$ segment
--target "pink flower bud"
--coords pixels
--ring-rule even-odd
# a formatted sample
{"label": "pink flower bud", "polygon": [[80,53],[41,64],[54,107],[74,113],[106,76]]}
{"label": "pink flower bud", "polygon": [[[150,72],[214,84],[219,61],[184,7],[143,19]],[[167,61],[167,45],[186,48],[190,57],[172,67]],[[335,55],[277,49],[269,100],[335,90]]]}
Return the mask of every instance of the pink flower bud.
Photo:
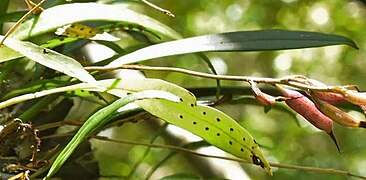
{"label": "pink flower bud", "polygon": [[[323,101],[327,102],[331,104],[337,104],[345,102],[345,101],[344,97],[340,94],[332,92],[317,91],[313,90],[312,89],[312,93],[319,99]],[[319,81],[312,79],[308,79],[308,80],[312,86],[321,87],[327,87],[327,85]]]}
{"label": "pink flower bud", "polygon": [[285,99],[286,104],[292,109],[302,116],[317,128],[324,131],[330,136],[337,147],[338,151],[340,151],[338,144],[332,130],[333,125],[333,121],[328,117],[318,110],[318,109],[314,103],[309,99],[302,94],[296,91],[292,90],[286,89],[278,85],[276,85],[276,86],[283,95],[284,97],[291,98],[286,100]]}
{"label": "pink flower bud", "polygon": [[319,111],[314,103],[309,99],[302,94],[297,91],[286,89],[280,86],[276,85],[276,86],[280,91],[283,95],[283,96],[291,99],[285,100],[285,101],[288,106],[302,116],[312,124],[319,129],[324,131],[328,133],[330,133],[332,130],[333,123],[331,119],[326,116]]}

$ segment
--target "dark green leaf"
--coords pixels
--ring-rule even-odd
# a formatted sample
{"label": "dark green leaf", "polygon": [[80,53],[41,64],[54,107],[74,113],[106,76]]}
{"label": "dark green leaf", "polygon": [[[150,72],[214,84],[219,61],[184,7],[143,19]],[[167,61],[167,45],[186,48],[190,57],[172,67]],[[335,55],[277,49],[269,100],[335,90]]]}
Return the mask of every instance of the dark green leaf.
{"label": "dark green leaf", "polygon": [[276,50],[295,49],[326,46],[345,44],[357,49],[358,49],[357,45],[350,39],[346,37],[337,35],[326,34],[315,32],[297,31],[275,30],[261,30],[257,31],[249,31],[233,32],[200,36],[153,45],[136,51],[121,57],[108,65],[109,67],[118,66],[124,64],[134,63],[150,59],[174,55],[201,52],[211,52],[215,51],[219,52],[238,51],[259,51]]}

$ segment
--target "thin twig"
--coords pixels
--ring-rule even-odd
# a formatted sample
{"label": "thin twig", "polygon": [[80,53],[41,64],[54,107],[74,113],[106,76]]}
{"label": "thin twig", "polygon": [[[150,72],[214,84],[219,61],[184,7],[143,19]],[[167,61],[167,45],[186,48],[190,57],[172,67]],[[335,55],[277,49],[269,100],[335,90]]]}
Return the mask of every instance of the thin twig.
{"label": "thin twig", "polygon": [[26,17],[27,18],[40,7],[43,3],[47,1],[48,0],[42,0],[29,11],[19,19],[15,25],[10,28],[4,36],[0,43],[0,47],[2,45],[5,40],[11,33],[15,31],[18,26],[25,21]]}
{"label": "thin twig", "polygon": [[351,173],[346,171],[335,169],[320,168],[312,167],[300,166],[294,165],[278,164],[274,163],[270,163],[271,166],[273,167],[289,169],[292,169],[304,171],[318,172],[328,174],[333,174],[346,176],[359,178],[362,179],[366,179],[366,177],[364,176],[359,175]]}
{"label": "thin twig", "polygon": [[[247,161],[242,159],[226,157],[217,156],[198,153],[192,150],[191,150],[184,148],[175,146],[160,144],[152,144],[140,142],[121,140],[111,139],[106,137],[100,136],[92,136],[92,138],[102,140],[118,143],[120,143],[134,145],[148,146],[154,148],[163,148],[170,149],[170,150],[182,152],[203,157],[220,159],[239,162],[242,163],[250,163]],[[366,176],[363,176],[351,173],[346,171],[334,169],[324,168],[308,167],[304,166],[290,165],[282,164],[270,163],[271,167],[274,167],[288,169],[292,169],[306,171],[317,172],[327,174],[332,174],[345,176],[354,177],[362,179],[366,179]]]}
{"label": "thin twig", "polygon": [[286,76],[282,78],[266,78],[246,76],[241,76],[221,75],[217,75],[206,73],[189,70],[180,68],[172,67],[157,67],[138,65],[123,65],[118,67],[107,67],[93,66],[85,67],[84,69],[89,71],[94,70],[106,70],[127,69],[145,71],[160,71],[175,72],[194,76],[218,80],[243,81],[247,82],[252,81],[257,83],[278,84],[288,85],[294,87],[306,90],[308,89],[322,91],[330,91],[331,86],[326,86],[322,87],[312,86],[300,83],[295,78],[305,78],[304,76],[298,75],[290,76]]}
{"label": "thin twig", "polygon": [[146,0],[140,0],[140,1],[153,8],[158,10],[171,17],[175,17],[175,15],[169,11],[158,6]]}

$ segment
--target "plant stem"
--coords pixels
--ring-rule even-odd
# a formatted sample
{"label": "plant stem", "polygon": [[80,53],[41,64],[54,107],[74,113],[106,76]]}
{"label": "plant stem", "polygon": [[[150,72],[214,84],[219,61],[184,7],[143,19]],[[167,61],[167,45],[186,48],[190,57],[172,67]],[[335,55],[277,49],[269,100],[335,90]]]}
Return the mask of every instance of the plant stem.
{"label": "plant stem", "polygon": [[296,78],[307,79],[303,76],[299,75],[287,76],[280,78],[266,78],[246,76],[218,75],[200,72],[180,68],[172,67],[155,67],[151,66],[133,65],[123,65],[118,67],[105,67],[93,66],[85,67],[84,69],[89,71],[94,70],[104,70],[104,71],[120,69],[127,69],[145,71],[163,71],[180,73],[195,76],[204,78],[220,80],[239,81],[243,81],[247,82],[252,81],[257,83],[278,84],[288,85],[294,87],[306,90],[308,89],[322,91],[331,91],[332,86],[328,86],[320,87],[307,85],[299,82]]}
{"label": "plant stem", "polygon": [[140,0],[140,1],[153,8],[164,13],[165,14],[171,17],[175,17],[175,15],[169,11],[158,6],[146,0]]}

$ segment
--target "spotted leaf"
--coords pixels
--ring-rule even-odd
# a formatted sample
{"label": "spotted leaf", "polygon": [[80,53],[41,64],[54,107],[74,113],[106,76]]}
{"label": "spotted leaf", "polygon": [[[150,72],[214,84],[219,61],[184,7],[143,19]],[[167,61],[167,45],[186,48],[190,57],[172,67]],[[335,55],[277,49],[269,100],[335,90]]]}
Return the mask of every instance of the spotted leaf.
{"label": "spotted leaf", "polygon": [[68,25],[61,27],[63,28],[58,28],[55,34],[62,36],[64,36],[81,39],[101,40],[110,41],[118,41],[119,39],[99,29],[95,28],[79,23],[73,23]]}

